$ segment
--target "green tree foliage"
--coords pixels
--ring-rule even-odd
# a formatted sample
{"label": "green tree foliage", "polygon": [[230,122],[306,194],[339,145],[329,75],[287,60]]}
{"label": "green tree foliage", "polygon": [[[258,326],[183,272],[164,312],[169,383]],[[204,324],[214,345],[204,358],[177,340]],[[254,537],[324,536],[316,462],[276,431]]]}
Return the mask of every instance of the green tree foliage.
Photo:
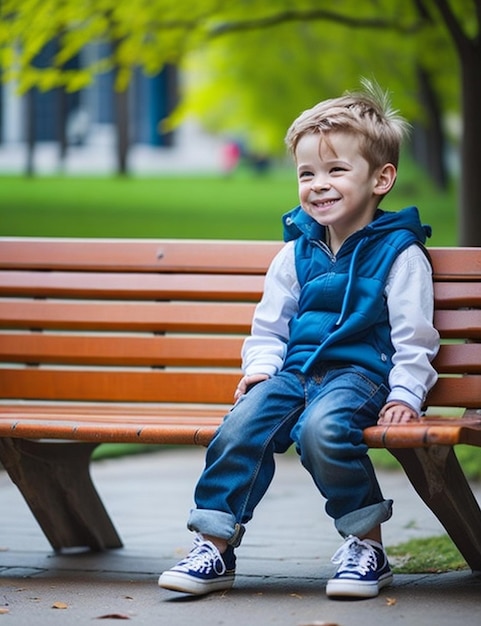
{"label": "green tree foliage", "polygon": [[[180,117],[195,113],[213,131],[228,132],[247,143],[253,150],[271,154],[283,150],[283,136],[292,119],[302,110],[324,98],[334,96],[358,85],[360,76],[373,74],[381,84],[392,91],[396,105],[411,117],[419,113],[416,98],[417,85],[415,71],[416,48],[413,38],[401,35],[415,21],[408,13],[409,4],[391,2],[386,4],[397,5],[400,13],[381,20],[373,20],[364,16],[357,2],[341,2],[346,14],[356,14],[357,27],[347,25],[331,11],[323,18],[307,19],[303,6],[328,3],[296,2],[297,19],[286,19],[265,27],[266,17],[293,3],[287,2],[272,3],[265,1],[253,0],[234,4],[250,5],[249,20],[234,22],[232,16],[226,15],[220,26],[211,29],[204,45],[184,59],[188,80],[184,97],[173,121],[177,123]],[[405,27],[398,26],[401,19],[406,23]]]}
{"label": "green tree foliage", "polygon": [[[15,81],[21,94],[35,86],[44,90],[64,86],[71,91],[82,89],[89,84],[97,73],[117,69],[117,89],[124,89],[128,84],[134,68],[141,67],[147,74],[155,74],[167,63],[177,61],[190,47],[194,46],[199,27],[212,12],[217,3],[213,0],[205,0],[201,3],[191,0],[3,0],[0,4],[0,61],[5,81]],[[64,70],[65,63],[86,48],[90,43],[99,41],[113,44],[102,59],[96,59],[80,70]],[[54,39],[58,41],[58,50],[49,68],[37,68],[34,61],[47,44]]]}
{"label": "green tree foliage", "polygon": [[[360,75],[371,74],[374,67],[379,81],[392,89],[403,110],[412,116],[416,111],[416,87],[412,68],[421,53],[433,73],[439,66],[440,52],[443,60],[439,73],[441,94],[453,94],[455,57],[438,30],[425,36],[416,3],[399,0],[372,0],[360,3],[356,0],[338,0],[334,11],[326,0],[298,0],[293,10],[291,0],[233,0],[227,3],[215,0],[97,0],[3,0],[0,4],[0,47],[4,81],[15,80],[21,93],[34,86],[44,90],[64,85],[73,92],[91,83],[94,74],[118,68],[118,89],[127,87],[133,68],[140,67],[148,74],[156,74],[166,63],[184,60],[195,79],[188,84],[184,111],[198,111],[213,128],[210,118],[214,117],[226,127],[247,127],[246,120],[261,121],[267,139],[253,139],[273,146],[275,139],[294,111],[304,108],[307,103],[356,85]],[[96,59],[80,70],[64,70],[65,63],[94,41],[105,41],[116,44],[102,59]],[[35,58],[52,39],[58,39],[58,50],[49,68],[35,67]]]}

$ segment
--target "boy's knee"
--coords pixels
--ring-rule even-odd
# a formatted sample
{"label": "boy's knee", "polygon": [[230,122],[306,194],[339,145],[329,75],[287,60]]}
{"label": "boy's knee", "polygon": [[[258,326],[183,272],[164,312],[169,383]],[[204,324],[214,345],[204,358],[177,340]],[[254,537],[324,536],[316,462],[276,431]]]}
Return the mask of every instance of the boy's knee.
{"label": "boy's knee", "polygon": [[303,456],[314,458],[317,457],[326,460],[330,459],[334,460],[341,459],[352,456],[354,451],[362,441],[362,432],[354,432],[352,428],[345,427],[341,421],[334,418],[327,417],[324,419],[311,419],[306,421],[299,433],[298,442],[298,448]]}
{"label": "boy's knee", "polygon": [[340,443],[345,443],[347,434],[343,428],[336,421],[326,417],[320,419],[315,416],[303,421],[299,434],[299,440],[301,447],[308,447],[312,445],[324,447],[328,447],[335,446]]}

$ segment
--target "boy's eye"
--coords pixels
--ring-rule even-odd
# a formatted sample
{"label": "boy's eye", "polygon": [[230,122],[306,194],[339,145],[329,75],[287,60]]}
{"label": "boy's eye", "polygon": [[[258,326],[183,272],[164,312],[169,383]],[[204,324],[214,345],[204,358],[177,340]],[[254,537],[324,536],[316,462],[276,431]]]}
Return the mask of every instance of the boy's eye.
{"label": "boy's eye", "polygon": [[330,171],[333,173],[343,172],[346,171],[346,168],[341,166],[335,166],[337,167],[332,167]]}
{"label": "boy's eye", "polygon": [[313,173],[309,171],[303,171],[299,172],[299,179],[313,178]]}

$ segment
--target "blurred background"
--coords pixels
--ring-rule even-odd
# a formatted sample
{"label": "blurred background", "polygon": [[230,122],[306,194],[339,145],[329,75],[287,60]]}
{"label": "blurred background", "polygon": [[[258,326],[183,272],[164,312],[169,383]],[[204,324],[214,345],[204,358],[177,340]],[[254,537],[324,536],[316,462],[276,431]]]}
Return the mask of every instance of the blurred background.
{"label": "blurred background", "polygon": [[391,94],[394,105],[412,124],[412,134],[404,149],[396,187],[382,206],[390,211],[417,204],[424,221],[433,225],[432,245],[481,245],[481,179],[478,174],[481,157],[481,41],[479,30],[481,11],[480,0],[339,0],[334,4],[324,0],[229,0],[39,0],[1,0],[0,11],[0,235],[107,237],[177,237],[275,239],[281,237],[280,216],[298,203],[294,167],[284,148],[284,134],[294,117],[320,100],[359,88],[361,76],[374,79]]}

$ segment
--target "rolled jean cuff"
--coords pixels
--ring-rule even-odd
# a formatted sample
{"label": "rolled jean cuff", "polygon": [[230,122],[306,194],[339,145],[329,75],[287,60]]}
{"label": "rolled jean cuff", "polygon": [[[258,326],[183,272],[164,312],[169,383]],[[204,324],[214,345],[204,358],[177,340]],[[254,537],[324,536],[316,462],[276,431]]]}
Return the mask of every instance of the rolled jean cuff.
{"label": "rolled jean cuff", "polygon": [[191,509],[187,526],[189,530],[198,532],[202,534],[225,539],[229,545],[236,547],[240,545],[245,529],[243,525],[236,523],[235,519],[231,514],[220,511],[201,509]]}
{"label": "rolled jean cuff", "polygon": [[373,528],[386,521],[392,516],[392,510],[393,500],[386,500],[351,512],[343,516],[335,521],[335,526],[338,531],[343,537],[347,537],[353,535],[361,538],[370,532]]}

